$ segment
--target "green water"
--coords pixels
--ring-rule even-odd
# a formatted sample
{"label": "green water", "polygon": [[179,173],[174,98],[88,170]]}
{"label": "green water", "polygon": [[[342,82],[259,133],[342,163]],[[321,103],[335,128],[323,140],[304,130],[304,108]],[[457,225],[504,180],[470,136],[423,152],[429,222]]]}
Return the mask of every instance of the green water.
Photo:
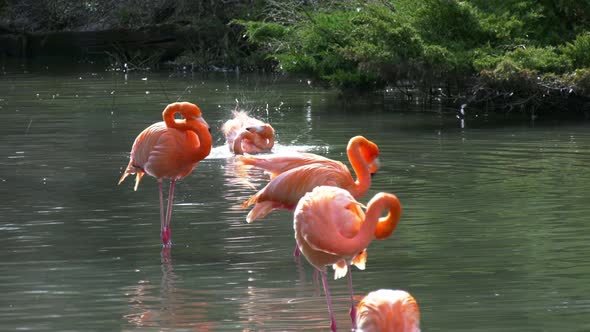
{"label": "green water", "polygon": [[[423,331],[590,331],[590,203],[590,123],[506,122],[484,117],[467,119],[463,129],[455,116],[418,112],[410,106],[382,108],[378,103],[342,100],[332,91],[315,88],[302,81],[257,76],[119,73],[71,69],[67,71],[8,69],[0,76],[0,235],[0,331],[329,331],[329,318],[321,288],[314,284],[313,269],[304,261],[298,265],[293,261],[292,213],[281,210],[249,225],[239,204],[254,193],[245,180],[260,188],[268,180],[262,172],[252,171],[245,176],[237,174],[219,129],[239,99],[241,107],[275,126],[278,142],[277,151],[309,151],[345,162],[348,138],[362,134],[379,145],[382,165],[364,202],[381,190],[399,195],[405,212],[392,238],[370,244],[366,271],[353,270],[356,298],[379,288],[405,289],[415,296],[421,308]],[[135,136],[148,125],[161,120],[161,112],[168,102],[180,100],[198,103],[212,129],[214,148],[209,158],[201,162],[193,174],[178,182],[172,224],[173,249],[162,253],[159,232],[159,207],[156,180],[146,177],[136,193],[130,180],[116,187]],[[330,281],[339,328],[349,331],[347,279]]]}

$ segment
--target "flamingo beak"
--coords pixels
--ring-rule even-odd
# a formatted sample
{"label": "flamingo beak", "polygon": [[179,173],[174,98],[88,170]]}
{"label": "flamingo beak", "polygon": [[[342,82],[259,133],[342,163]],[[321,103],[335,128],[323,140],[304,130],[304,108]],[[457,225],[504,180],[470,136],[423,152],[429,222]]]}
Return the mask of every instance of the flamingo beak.
{"label": "flamingo beak", "polygon": [[263,131],[263,126],[251,126],[253,127],[249,127],[245,128],[246,130],[251,132],[254,133],[259,133]]}
{"label": "flamingo beak", "polygon": [[374,160],[369,163],[368,162],[368,167],[369,171],[372,176],[379,170],[380,166],[380,161],[378,157],[377,156]]}
{"label": "flamingo beak", "polygon": [[204,119],[203,117],[193,117],[193,119],[199,122],[200,122],[206,126],[209,130],[209,131],[211,130],[209,125],[208,124]]}

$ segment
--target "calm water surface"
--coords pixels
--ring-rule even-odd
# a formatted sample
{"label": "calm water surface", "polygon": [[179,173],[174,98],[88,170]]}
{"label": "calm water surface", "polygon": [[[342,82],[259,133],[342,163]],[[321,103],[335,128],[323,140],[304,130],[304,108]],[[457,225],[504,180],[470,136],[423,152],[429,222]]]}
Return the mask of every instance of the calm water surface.
{"label": "calm water surface", "polygon": [[[468,119],[463,130],[453,116],[412,112],[408,107],[385,109],[377,104],[341,101],[334,92],[310,87],[307,83],[267,77],[204,76],[80,71],[74,73],[13,69],[0,75],[0,240],[0,331],[328,331],[329,321],[325,300],[308,263],[295,264],[292,254],[294,244],[291,213],[281,210],[249,225],[239,204],[255,192],[248,183],[261,188],[267,179],[261,171],[237,172],[219,130],[239,99],[242,108],[273,124],[278,134],[278,151],[309,151],[344,161],[347,139],[360,133],[380,145],[382,166],[363,202],[383,190],[398,195],[405,211],[402,220],[391,238],[370,244],[366,271],[353,270],[356,298],[379,288],[405,289],[415,295],[421,307],[423,331],[590,331],[590,203],[590,123],[497,122],[491,119]],[[131,180],[116,186],[135,136],[148,125],[159,120],[165,104],[179,99],[198,103],[212,128],[215,148],[209,158],[201,162],[193,174],[178,183],[172,224],[173,248],[164,252],[160,245],[157,182],[147,176],[136,193]],[[350,330],[346,278],[331,283],[339,328]]]}

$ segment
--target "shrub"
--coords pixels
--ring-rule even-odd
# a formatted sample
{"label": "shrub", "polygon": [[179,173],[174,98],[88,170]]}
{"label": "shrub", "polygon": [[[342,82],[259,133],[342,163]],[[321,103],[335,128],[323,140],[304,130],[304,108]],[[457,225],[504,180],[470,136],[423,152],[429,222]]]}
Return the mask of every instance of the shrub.
{"label": "shrub", "polygon": [[590,33],[585,33],[577,35],[577,36],[573,42],[568,42],[560,49],[567,58],[573,64],[574,68],[579,68],[590,67]]}

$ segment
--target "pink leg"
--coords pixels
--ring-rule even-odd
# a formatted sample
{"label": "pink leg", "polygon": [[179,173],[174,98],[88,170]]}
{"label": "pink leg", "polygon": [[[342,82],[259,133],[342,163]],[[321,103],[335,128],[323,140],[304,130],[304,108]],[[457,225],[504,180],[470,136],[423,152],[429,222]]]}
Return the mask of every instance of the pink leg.
{"label": "pink leg", "polygon": [[300,251],[296,243],[295,248],[293,254],[294,257],[299,257],[300,255]]}
{"label": "pink leg", "polygon": [[352,282],[352,278],[351,274],[352,270],[351,268],[351,264],[347,261],[348,273],[348,285],[350,297],[351,304],[350,315],[352,323],[352,329],[356,331],[356,308],[354,304],[354,296]]}
{"label": "pink leg", "polygon": [[172,211],[173,200],[174,196],[174,192],[175,184],[176,180],[171,180],[169,194],[167,207],[166,214],[166,218],[165,225],[163,231],[162,238],[164,246],[171,246],[171,236],[170,227]]}
{"label": "pink leg", "polygon": [[321,274],[324,290],[327,302],[331,321],[331,331],[334,332],[336,331],[336,323],[333,310],[327,279],[325,270],[320,271]]}
{"label": "pink leg", "polygon": [[165,236],[164,231],[166,222],[165,219],[165,213],[163,199],[163,192],[162,181],[160,178],[158,181],[159,190],[160,208],[161,232],[162,241],[165,243]]}
{"label": "pink leg", "polygon": [[314,269],[314,274],[313,278],[314,284],[314,290],[316,294],[318,294],[320,293],[319,286],[319,271],[316,269]]}

